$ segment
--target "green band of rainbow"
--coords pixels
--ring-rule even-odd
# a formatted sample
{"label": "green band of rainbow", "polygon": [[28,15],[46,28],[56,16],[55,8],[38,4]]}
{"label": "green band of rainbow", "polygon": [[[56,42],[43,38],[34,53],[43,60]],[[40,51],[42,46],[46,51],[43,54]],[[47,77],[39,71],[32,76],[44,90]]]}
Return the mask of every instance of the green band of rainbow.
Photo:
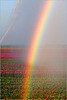
{"label": "green band of rainbow", "polygon": [[[32,41],[31,39],[30,47],[28,48],[30,48],[28,53],[27,60],[27,64],[26,71],[27,69],[26,77],[26,81],[24,82],[25,94],[23,96],[25,100],[26,96],[27,90],[29,86],[28,84],[32,81],[30,79],[29,81],[29,76],[32,76],[32,72],[34,65],[36,59],[37,53],[39,47],[43,36],[44,36],[46,29],[47,25],[48,25],[51,14],[54,6],[55,2],[54,0],[45,0],[43,3],[42,8],[37,20],[35,28],[33,32]],[[31,72],[27,71],[30,70]]]}

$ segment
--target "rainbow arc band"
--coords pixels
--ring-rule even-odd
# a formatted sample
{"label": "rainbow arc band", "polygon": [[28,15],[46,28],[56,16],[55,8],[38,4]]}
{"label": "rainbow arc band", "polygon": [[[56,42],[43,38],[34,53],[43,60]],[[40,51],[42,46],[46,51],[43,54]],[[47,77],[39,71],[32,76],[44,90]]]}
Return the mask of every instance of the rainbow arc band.
{"label": "rainbow arc band", "polygon": [[45,0],[43,3],[42,8],[38,16],[38,17],[35,28],[33,31],[33,35],[30,43],[31,43],[29,47],[30,48],[28,52],[27,59],[27,63],[26,61],[27,67],[26,65],[26,70],[31,70],[30,72],[28,71],[26,72],[25,79],[24,84],[23,82],[24,86],[23,85],[24,89],[24,94],[22,94],[24,99],[28,98],[27,97],[27,92],[30,86],[29,85],[31,82],[31,78],[29,77],[32,77],[32,69],[33,70],[36,58],[38,49],[40,45],[42,38],[45,34],[46,29],[48,25],[49,21],[51,15],[53,10],[54,10],[54,6],[56,3],[56,1],[54,0]]}

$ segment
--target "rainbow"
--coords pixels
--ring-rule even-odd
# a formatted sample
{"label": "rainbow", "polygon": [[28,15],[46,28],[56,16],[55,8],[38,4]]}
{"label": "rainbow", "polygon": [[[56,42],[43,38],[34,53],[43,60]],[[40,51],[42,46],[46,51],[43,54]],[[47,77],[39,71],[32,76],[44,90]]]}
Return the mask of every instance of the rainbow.
{"label": "rainbow", "polygon": [[44,36],[47,26],[49,22],[50,17],[55,3],[57,1],[51,0],[46,0],[44,1],[43,2],[43,3],[40,13],[39,13],[35,28],[33,32],[33,34],[30,44],[29,48],[30,48],[28,52],[27,60],[26,64],[27,62],[26,73],[25,79],[26,77],[26,79],[24,83],[24,87],[25,91],[23,95],[23,98],[26,99],[27,91],[29,87],[30,81],[31,83],[30,76],[32,76],[32,72],[36,58],[38,49],[40,45],[43,35]]}

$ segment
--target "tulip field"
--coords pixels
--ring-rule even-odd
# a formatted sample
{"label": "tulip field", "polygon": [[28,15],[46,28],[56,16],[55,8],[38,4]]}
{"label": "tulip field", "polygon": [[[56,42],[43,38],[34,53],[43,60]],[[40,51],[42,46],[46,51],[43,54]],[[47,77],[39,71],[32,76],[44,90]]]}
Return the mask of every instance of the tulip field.
{"label": "tulip field", "polygon": [[[27,100],[29,99],[30,100],[30,99],[35,100],[33,99],[42,100],[65,100],[67,98],[66,95],[67,95],[66,92],[66,74],[61,74],[57,73],[59,74],[54,73],[56,74],[52,73],[54,74],[48,73],[41,73],[43,74],[35,73],[37,74],[33,74],[33,75],[30,81],[31,81],[30,86],[31,87],[27,90],[29,91],[28,93]],[[24,76],[23,70],[24,66],[24,64],[22,64],[20,60],[15,59],[11,58],[13,59],[6,58],[8,59],[2,58],[1,61],[1,79],[0,77],[1,83],[1,100],[11,100],[9,99],[16,100],[22,100],[23,98],[22,96],[24,92],[23,86]]]}

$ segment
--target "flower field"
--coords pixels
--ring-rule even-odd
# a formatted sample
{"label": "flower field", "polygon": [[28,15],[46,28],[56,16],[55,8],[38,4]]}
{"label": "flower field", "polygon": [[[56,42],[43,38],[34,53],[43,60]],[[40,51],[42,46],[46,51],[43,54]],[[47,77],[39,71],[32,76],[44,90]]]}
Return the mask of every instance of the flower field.
{"label": "flower field", "polygon": [[[1,55],[0,62],[1,60],[0,65],[1,65],[0,74],[0,85],[1,89],[0,93],[1,95],[0,99],[3,100],[11,100],[9,99],[16,100],[24,100],[23,95],[25,94],[24,85],[25,77],[27,70],[26,71],[26,66],[24,62],[25,57],[26,53],[26,49],[22,49],[22,50],[18,48],[16,50],[15,48],[11,49],[10,48],[8,49],[1,49]],[[49,69],[48,70],[46,66],[50,63],[45,62],[45,67],[44,67],[37,65],[35,67],[32,72],[32,78],[29,80],[27,81],[31,81],[27,83],[30,84],[27,86],[31,86],[27,89],[26,98],[28,100],[29,98],[29,100],[33,99],[31,100],[66,100],[67,98],[66,82],[67,78],[66,80],[66,71],[64,66],[63,70],[60,69],[61,67],[58,68],[61,70],[57,70],[55,69],[54,71]],[[60,59],[61,61],[65,61],[65,48],[64,50],[63,48],[61,53],[55,53],[54,51],[54,55],[52,51],[53,49],[45,49],[46,50],[45,52],[45,56],[43,51],[41,54],[40,52],[40,59],[42,55],[43,58],[43,55],[46,57],[44,58],[46,62],[46,58],[49,62],[49,60],[54,58],[56,60],[56,59]],[[58,62],[56,61],[56,63],[54,65]],[[50,51],[50,50],[51,50],[51,54]],[[62,62],[61,65],[63,64]],[[48,50],[49,52],[47,52]],[[28,71],[30,71],[29,69]]]}
{"label": "flower field", "polygon": [[[65,100],[67,98],[66,95],[66,75],[64,74],[55,74],[57,73],[53,74],[44,73],[42,74],[33,74],[30,85],[30,88],[27,90],[29,91],[27,97],[27,99],[31,99],[35,100],[34,99],[40,100],[44,99],[42,100],[51,100],[49,99],[58,100]],[[10,99],[17,100],[23,99],[22,94],[23,96],[24,91],[23,86],[24,76],[23,69],[22,65],[23,66],[20,61],[16,61],[16,58],[15,60],[11,59],[7,59],[7,60],[3,58],[1,61],[2,62],[1,67],[1,100],[5,99],[10,100]]]}

